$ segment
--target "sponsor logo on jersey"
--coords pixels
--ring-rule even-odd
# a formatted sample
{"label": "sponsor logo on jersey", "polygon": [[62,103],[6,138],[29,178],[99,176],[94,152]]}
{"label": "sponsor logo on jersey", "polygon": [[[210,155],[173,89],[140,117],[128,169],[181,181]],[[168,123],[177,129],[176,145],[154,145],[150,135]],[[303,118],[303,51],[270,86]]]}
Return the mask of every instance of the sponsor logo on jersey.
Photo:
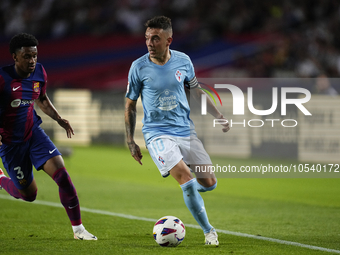
{"label": "sponsor logo on jersey", "polygon": [[30,105],[34,103],[34,100],[21,100],[21,105],[25,106],[26,105]]}
{"label": "sponsor logo on jersey", "polygon": [[15,108],[19,107],[21,103],[21,99],[16,99],[12,101],[11,104],[12,107]]}
{"label": "sponsor logo on jersey", "polygon": [[35,82],[33,85],[33,88],[34,92],[39,92],[39,91],[40,85],[39,87],[40,83],[39,82]]}
{"label": "sponsor logo on jersey", "polygon": [[26,100],[16,99],[11,102],[11,107],[16,108],[20,106],[20,105],[24,106],[34,104],[34,100]]}
{"label": "sponsor logo on jersey", "polygon": [[178,106],[177,97],[176,93],[168,90],[165,90],[165,91],[161,93],[157,101],[157,107],[162,110],[165,111],[169,111],[177,107]]}

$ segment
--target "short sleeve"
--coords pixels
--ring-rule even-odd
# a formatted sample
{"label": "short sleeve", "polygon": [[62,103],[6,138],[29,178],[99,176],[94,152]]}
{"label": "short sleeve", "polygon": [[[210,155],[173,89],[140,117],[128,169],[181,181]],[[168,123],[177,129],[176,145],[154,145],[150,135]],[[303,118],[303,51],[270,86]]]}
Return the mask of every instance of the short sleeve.
{"label": "short sleeve", "polygon": [[47,76],[47,74],[43,66],[41,66],[42,70],[44,83],[43,84],[41,88],[41,94],[44,95],[46,94]]}
{"label": "short sleeve", "polygon": [[191,89],[196,87],[198,86],[198,82],[196,77],[195,74],[194,68],[192,63],[189,57],[188,59],[189,63],[188,64],[187,77],[186,75],[185,84],[186,86]]}
{"label": "short sleeve", "polygon": [[128,82],[126,94],[126,97],[132,100],[136,101],[138,98],[140,94],[141,86],[142,84],[138,76],[138,70],[135,64],[133,63],[129,71],[128,78]]}
{"label": "short sleeve", "polygon": [[186,81],[188,81],[188,82],[194,78],[195,77],[195,73],[193,65],[189,57],[188,56],[187,72]]}

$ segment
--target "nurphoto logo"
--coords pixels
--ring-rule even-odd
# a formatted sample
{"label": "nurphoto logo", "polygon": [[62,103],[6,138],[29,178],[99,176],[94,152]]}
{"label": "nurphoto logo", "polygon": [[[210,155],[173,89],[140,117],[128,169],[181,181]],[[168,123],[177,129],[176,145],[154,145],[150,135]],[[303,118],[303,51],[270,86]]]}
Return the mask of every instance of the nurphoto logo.
{"label": "nurphoto logo", "polygon": [[[281,116],[286,116],[287,112],[287,105],[295,105],[304,115],[308,116],[312,115],[303,104],[308,102],[311,98],[311,94],[310,91],[304,88],[294,87],[281,87]],[[205,84],[201,84],[208,87],[216,95],[222,107],[222,102],[220,96],[215,89],[226,89],[231,92],[233,103],[233,115],[244,115],[245,113],[244,107],[245,97],[241,89],[235,85],[227,84],[215,84],[214,87]],[[251,119],[247,121],[245,119],[241,122],[236,122],[231,119],[229,121],[225,119],[213,119],[213,127],[217,124],[226,124],[228,121],[231,127],[236,124],[246,126],[246,122],[249,127],[262,127],[267,121],[273,128],[276,122],[280,122],[283,127],[295,127],[299,123],[294,119],[286,119],[282,120],[278,119],[265,119],[264,121],[261,119]],[[247,89],[247,103],[249,111],[255,115],[260,116],[264,116],[272,114],[276,111],[278,104],[278,87],[272,87],[272,104],[270,108],[263,110],[255,109],[253,102],[253,88],[249,87]],[[207,89],[199,88],[207,93],[201,95],[201,115],[207,115],[207,96],[208,94],[217,106],[216,101],[211,93]],[[293,94],[304,95],[304,97],[294,98],[288,98],[287,94]]]}

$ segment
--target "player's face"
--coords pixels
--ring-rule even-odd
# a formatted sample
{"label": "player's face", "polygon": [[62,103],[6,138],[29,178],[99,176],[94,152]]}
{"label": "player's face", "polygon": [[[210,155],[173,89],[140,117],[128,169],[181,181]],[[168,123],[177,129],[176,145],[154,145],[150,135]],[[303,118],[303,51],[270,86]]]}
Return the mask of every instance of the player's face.
{"label": "player's face", "polygon": [[15,62],[15,68],[19,76],[24,77],[29,77],[31,73],[33,73],[35,69],[37,61],[37,54],[38,54],[36,45],[31,47],[22,47],[19,51],[18,49],[14,55],[13,53],[13,58]]}
{"label": "player's face", "polygon": [[171,36],[169,32],[162,30],[164,29],[151,28],[147,28],[145,35],[146,43],[149,53],[151,58],[162,59],[167,53],[170,44],[171,44],[172,40]]}

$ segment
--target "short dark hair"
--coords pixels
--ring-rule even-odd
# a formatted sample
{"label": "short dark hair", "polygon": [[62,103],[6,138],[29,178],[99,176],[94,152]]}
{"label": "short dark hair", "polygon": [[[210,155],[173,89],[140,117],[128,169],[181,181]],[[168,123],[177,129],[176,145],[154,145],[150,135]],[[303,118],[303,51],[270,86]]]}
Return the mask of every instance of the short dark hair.
{"label": "short dark hair", "polygon": [[172,29],[171,19],[167,17],[163,16],[157,16],[150,19],[145,23],[145,27],[148,28],[156,28],[166,30]]}
{"label": "short dark hair", "polygon": [[9,50],[11,54],[16,53],[16,51],[22,47],[27,47],[38,46],[38,40],[33,35],[25,33],[21,33],[12,37],[9,44]]}

